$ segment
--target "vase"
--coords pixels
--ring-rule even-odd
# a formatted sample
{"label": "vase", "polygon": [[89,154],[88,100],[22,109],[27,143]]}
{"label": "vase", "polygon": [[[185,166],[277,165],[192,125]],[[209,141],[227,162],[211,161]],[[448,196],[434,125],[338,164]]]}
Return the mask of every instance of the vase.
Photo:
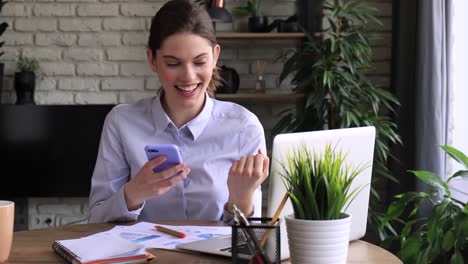
{"label": "vase", "polygon": [[34,98],[35,82],[35,73],[33,72],[16,72],[14,76],[14,85],[17,97],[16,104],[35,104]]}
{"label": "vase", "polygon": [[291,263],[296,264],[314,263],[315,264],[337,264],[346,263],[349,243],[349,236],[351,224],[351,216],[346,214],[342,218],[334,220],[307,220],[295,219],[293,214],[285,216],[287,233],[291,259]]}
{"label": "vase", "polygon": [[249,32],[266,32],[266,31],[268,27],[268,17],[266,16],[253,16],[248,18],[248,28]]}

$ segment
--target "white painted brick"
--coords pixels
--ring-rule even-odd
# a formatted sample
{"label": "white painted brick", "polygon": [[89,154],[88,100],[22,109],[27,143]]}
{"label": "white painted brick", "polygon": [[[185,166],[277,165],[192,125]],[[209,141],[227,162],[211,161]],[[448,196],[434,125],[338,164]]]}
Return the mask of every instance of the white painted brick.
{"label": "white painted brick", "polygon": [[21,18],[20,19],[16,19],[14,23],[14,27],[16,31],[56,31],[57,26],[57,22],[55,19],[47,18],[29,18],[25,19]]}
{"label": "white painted brick", "polygon": [[142,79],[127,79],[119,78],[117,79],[107,79],[102,81],[102,90],[143,90],[144,88],[144,80]]}
{"label": "white painted brick", "polygon": [[259,59],[267,60],[269,62],[273,61],[277,56],[278,54],[278,50],[273,48],[265,48],[261,49],[255,48],[252,49],[248,48],[250,49],[245,49],[240,52],[239,53],[238,57],[242,60],[246,60]]}
{"label": "white painted brick", "polygon": [[93,16],[100,17],[117,16],[119,13],[117,4],[86,4],[82,5],[77,6],[77,12],[78,16]]}
{"label": "white painted brick", "polygon": [[44,78],[42,79],[37,79],[36,82],[37,90],[47,91],[54,90],[56,89],[57,80],[56,82],[55,78]]}
{"label": "white painted brick", "polygon": [[154,16],[157,11],[161,8],[162,4],[163,3],[156,3],[152,2],[154,3],[149,3],[127,4],[122,4],[120,8],[121,10],[121,14],[125,16],[142,16],[147,17],[147,16],[151,17]]}
{"label": "white painted brick", "polygon": [[157,94],[154,92],[121,92],[119,98],[119,103],[132,103],[137,101],[143,98],[155,96]]}
{"label": "white painted brick", "polygon": [[120,42],[121,35],[119,33],[80,33],[79,36],[78,41],[78,45],[83,46],[99,46],[99,47],[103,46],[107,47],[108,46],[118,46],[121,44],[121,40]]}
{"label": "white painted brick", "polygon": [[[20,53],[20,49],[13,47],[2,47],[2,50],[4,53],[1,58],[2,63],[3,62],[8,61],[16,61],[18,58]],[[5,64],[5,72],[7,67],[8,69],[8,64],[9,63]]]}
{"label": "white painted brick", "polygon": [[18,4],[10,2],[10,3],[7,4],[3,6],[2,11],[2,19],[5,15],[7,17],[11,16],[12,17],[20,17],[29,16],[30,14],[31,13],[27,11],[29,11],[24,4]]}
{"label": "white painted brick", "polygon": [[80,2],[78,3],[91,2],[97,2],[100,0],[55,0],[55,2],[62,2],[75,3]]}
{"label": "white painted brick", "polygon": [[242,63],[238,62],[240,63],[229,61],[225,61],[227,62],[218,63],[219,66],[225,65],[227,67],[234,68],[237,72],[239,74],[247,74],[250,72],[249,69],[249,64],[248,62]]}
{"label": "white painted brick", "polygon": [[0,92],[0,102],[3,104],[14,104],[16,100],[16,96],[15,96],[14,92],[10,92],[2,91],[4,92]]}
{"label": "white painted brick", "polygon": [[148,78],[146,79],[145,88],[147,90],[159,90],[161,86],[159,79],[160,78]]}
{"label": "white painted brick", "polygon": [[8,46],[28,45],[32,45],[33,43],[33,35],[29,33],[18,33],[10,31],[6,31],[2,37],[2,40],[5,41],[5,45]]}
{"label": "white painted brick", "polygon": [[227,48],[221,47],[220,58],[218,59],[223,60],[231,60],[237,58],[237,56],[238,50],[233,48]]}
{"label": "white painted brick", "polygon": [[123,63],[121,64],[120,65],[120,75],[123,76],[153,76],[157,74],[153,72],[152,71],[149,64],[147,63]]}
{"label": "white painted brick", "polygon": [[74,103],[73,97],[74,97],[72,93],[68,92],[46,91],[36,91],[35,96],[35,102],[38,104],[43,105],[41,104],[50,105],[70,105]]}
{"label": "white painted brick", "polygon": [[88,214],[84,214],[80,215],[64,216],[60,215],[56,216],[55,223],[56,226],[70,225],[79,224],[85,224],[88,222],[87,215]]}
{"label": "white painted brick", "polygon": [[58,17],[65,16],[75,16],[75,7],[74,5],[66,4],[35,4],[33,8],[33,14],[36,16],[54,16]]}
{"label": "white painted brick", "polygon": [[148,40],[149,34],[150,33],[131,32],[127,32],[129,33],[123,33],[122,36],[122,41],[124,45],[131,46],[146,46]]}
{"label": "white painted brick", "polygon": [[82,31],[80,32],[88,31],[92,31],[92,32],[101,30],[101,22],[102,20],[98,18],[64,18],[59,20],[59,26],[58,26],[61,31]]}
{"label": "white painted brick", "polygon": [[51,61],[56,61],[61,60],[61,49],[53,48],[24,48],[23,51],[23,55],[27,57],[34,57],[40,61],[42,60]]}
{"label": "white painted brick", "polygon": [[75,99],[75,103],[80,104],[117,104],[118,102],[118,95],[117,93],[109,92],[98,92],[94,93],[77,93]]}
{"label": "white painted brick", "polygon": [[145,24],[145,20],[141,18],[122,18],[118,17],[120,18],[105,18],[103,22],[103,26],[104,30],[120,31],[124,31],[137,30],[142,31],[146,29]]}
{"label": "white painted brick", "polygon": [[103,51],[99,49],[87,48],[72,48],[64,51],[63,57],[67,60],[82,61],[101,61],[103,58]]}
{"label": "white painted brick", "polygon": [[77,71],[78,75],[91,76],[116,76],[118,73],[118,66],[117,64],[107,63],[78,63],[77,66]]}
{"label": "white painted brick", "polygon": [[131,47],[127,48],[123,47],[121,48],[111,48],[107,49],[106,53],[107,53],[108,60],[113,61],[139,61],[146,60],[146,51],[144,47]]}
{"label": "white painted brick", "polygon": [[265,11],[265,14],[268,14],[268,16],[275,16],[288,17],[292,15],[296,12],[296,4],[291,2],[292,3],[277,3],[272,6],[272,7]]}
{"label": "white painted brick", "polygon": [[35,35],[35,41],[36,45],[41,46],[48,46],[52,45],[57,46],[71,46],[76,44],[77,37],[75,34],[67,33],[38,33],[36,34]]}
{"label": "white painted brick", "polygon": [[71,63],[67,63],[61,62],[60,63],[56,62],[41,62],[41,67],[46,76],[65,76],[74,75],[75,73],[75,65]]}
{"label": "white painted brick", "polygon": [[98,91],[99,89],[100,81],[96,79],[73,78],[72,78],[68,78],[64,79],[60,79],[58,82],[58,90],[75,91]]}

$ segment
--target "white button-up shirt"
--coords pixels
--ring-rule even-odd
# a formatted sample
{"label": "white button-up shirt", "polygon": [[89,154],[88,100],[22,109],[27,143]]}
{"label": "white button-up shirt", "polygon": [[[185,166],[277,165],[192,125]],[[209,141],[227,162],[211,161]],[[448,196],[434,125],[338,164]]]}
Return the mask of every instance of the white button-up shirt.
{"label": "white button-up shirt", "polygon": [[[218,220],[227,218],[223,208],[228,199],[229,194],[227,186],[228,171],[233,161],[247,155],[256,155],[259,149],[266,153],[264,130],[257,117],[245,108],[234,103],[215,100],[206,95],[204,107],[200,114],[179,129],[172,122],[162,107],[159,96],[143,99],[133,104],[118,105],[111,110],[106,118],[103,129],[96,163],[91,184],[89,222],[129,221],[134,220]],[[179,147],[183,161],[191,170],[187,177],[161,196],[147,200],[142,207],[134,211],[128,211],[125,201],[123,187],[139,170],[148,161],[144,149],[147,144],[174,144]],[[254,216],[261,216],[261,190],[259,186],[254,195]]]}

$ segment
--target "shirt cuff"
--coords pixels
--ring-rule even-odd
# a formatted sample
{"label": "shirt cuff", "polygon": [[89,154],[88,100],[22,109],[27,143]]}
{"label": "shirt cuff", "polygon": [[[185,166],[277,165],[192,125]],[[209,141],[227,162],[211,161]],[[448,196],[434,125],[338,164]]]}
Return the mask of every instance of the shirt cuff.
{"label": "shirt cuff", "polygon": [[[228,222],[233,221],[234,217],[234,215],[228,211],[228,203],[225,203],[224,206],[224,210],[223,214],[222,219],[224,222]],[[245,217],[252,217],[254,215],[255,211],[255,207],[256,206],[252,205],[252,213]]]}

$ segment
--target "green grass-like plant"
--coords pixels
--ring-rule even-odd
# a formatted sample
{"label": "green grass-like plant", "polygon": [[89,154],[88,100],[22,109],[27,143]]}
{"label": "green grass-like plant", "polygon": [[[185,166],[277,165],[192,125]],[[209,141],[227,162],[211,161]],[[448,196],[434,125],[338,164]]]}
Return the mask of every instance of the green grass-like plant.
{"label": "green grass-like plant", "polygon": [[282,174],[287,191],[292,203],[295,216],[296,219],[311,220],[326,220],[339,219],[343,217],[343,212],[347,203],[351,201],[358,193],[361,187],[351,190],[350,188],[353,181],[360,172],[367,168],[367,166],[354,166],[351,164],[345,164],[346,154],[327,143],[323,153],[314,153],[303,144],[286,155],[286,164],[281,164],[283,170]]}
{"label": "green grass-like plant", "polygon": [[[426,171],[411,171],[418,179],[431,186],[433,190],[429,192],[409,192],[395,196],[397,200],[390,205],[387,211],[385,219],[382,224],[382,228],[391,233],[383,242],[383,246],[390,249],[394,247],[398,248],[398,255],[404,263],[414,263],[418,264],[433,263],[446,263],[461,264],[466,263],[468,252],[468,203],[453,198],[449,188],[449,183],[456,178],[463,178],[468,179],[468,157],[460,151],[450,146],[440,146],[448,155],[462,165],[465,168],[456,172],[445,181],[433,173]],[[428,203],[433,207],[427,216],[418,215],[422,203]],[[465,189],[456,191],[467,194]],[[456,189],[455,185],[450,188]]]}

